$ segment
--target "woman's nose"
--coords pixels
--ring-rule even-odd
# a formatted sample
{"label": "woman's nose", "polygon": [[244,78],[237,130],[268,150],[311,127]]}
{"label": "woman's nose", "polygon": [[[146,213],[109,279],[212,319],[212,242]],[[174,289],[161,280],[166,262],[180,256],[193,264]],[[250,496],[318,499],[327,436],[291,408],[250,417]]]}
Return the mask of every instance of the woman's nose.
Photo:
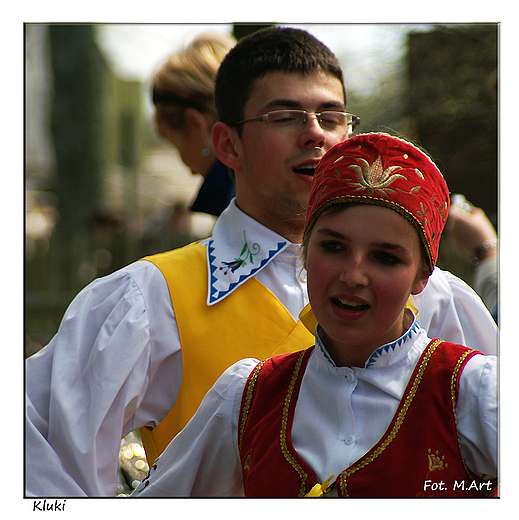
{"label": "woman's nose", "polygon": [[367,285],[369,279],[364,260],[358,256],[347,259],[344,264],[340,277],[340,281],[351,287]]}

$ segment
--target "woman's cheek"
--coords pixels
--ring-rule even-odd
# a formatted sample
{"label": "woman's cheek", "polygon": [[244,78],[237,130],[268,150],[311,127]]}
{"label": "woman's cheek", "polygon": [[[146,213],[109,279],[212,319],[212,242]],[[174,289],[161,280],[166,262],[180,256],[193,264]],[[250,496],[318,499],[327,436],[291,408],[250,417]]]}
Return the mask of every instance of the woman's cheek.
{"label": "woman's cheek", "polygon": [[329,258],[325,258],[321,255],[313,255],[312,258],[307,260],[307,273],[308,291],[309,295],[314,301],[313,305],[316,305],[324,300],[326,292],[338,276],[336,262],[335,262]]}

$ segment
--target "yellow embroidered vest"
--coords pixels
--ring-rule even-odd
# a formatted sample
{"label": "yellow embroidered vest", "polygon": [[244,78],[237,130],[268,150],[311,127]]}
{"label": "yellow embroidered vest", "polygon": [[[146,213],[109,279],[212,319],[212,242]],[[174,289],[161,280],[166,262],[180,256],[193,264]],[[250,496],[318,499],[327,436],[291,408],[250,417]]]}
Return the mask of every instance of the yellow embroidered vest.
{"label": "yellow embroidered vest", "polygon": [[208,281],[206,247],[198,244],[192,244],[183,248],[145,258],[156,265],[162,272],[167,282],[177,322],[182,351],[183,374],[180,392],[175,404],[164,420],[152,431],[142,427],[140,432],[150,466],[167,446],[172,438],[182,429],[196,411],[206,393],[225,370],[234,363],[246,357],[254,357],[261,360],[279,354],[302,350],[314,344],[312,324],[305,326],[301,321],[296,322],[280,301],[263,285],[252,277],[220,301],[211,306],[207,306]]}

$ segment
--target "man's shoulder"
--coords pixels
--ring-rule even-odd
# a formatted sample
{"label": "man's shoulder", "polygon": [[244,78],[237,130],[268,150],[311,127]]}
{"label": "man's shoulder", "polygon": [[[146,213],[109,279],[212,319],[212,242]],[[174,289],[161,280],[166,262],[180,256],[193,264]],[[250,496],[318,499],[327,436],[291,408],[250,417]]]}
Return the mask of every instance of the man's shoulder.
{"label": "man's shoulder", "polygon": [[203,240],[194,242],[183,247],[147,256],[141,259],[141,261],[147,261],[151,262],[159,267],[165,264],[182,262],[187,261],[195,261],[196,258],[206,258],[207,244],[207,240]]}
{"label": "man's shoulder", "polygon": [[422,293],[424,298],[430,297],[434,294],[437,298],[438,295],[448,296],[452,295],[452,289],[449,277],[446,276],[447,272],[435,267],[432,273],[429,278],[428,282]]}
{"label": "man's shoulder", "polygon": [[432,282],[432,287],[439,291],[451,294],[458,298],[469,296],[475,296],[476,294],[474,290],[467,282],[450,272],[441,269],[436,266],[430,278]]}

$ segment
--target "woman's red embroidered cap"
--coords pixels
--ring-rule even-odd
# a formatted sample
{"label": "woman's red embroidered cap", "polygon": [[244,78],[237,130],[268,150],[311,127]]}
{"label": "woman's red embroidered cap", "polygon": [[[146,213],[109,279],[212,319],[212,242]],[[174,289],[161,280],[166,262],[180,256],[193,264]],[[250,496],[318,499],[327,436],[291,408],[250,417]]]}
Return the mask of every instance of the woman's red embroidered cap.
{"label": "woman's red embroidered cap", "polygon": [[375,204],[388,207],[397,211],[409,220],[417,229],[427,252],[432,270],[437,260],[440,237],[446,222],[450,202],[448,189],[445,181],[439,170],[429,157],[415,146],[402,139],[385,134],[371,133],[354,136],[334,146],[323,156],[316,170],[310,197],[304,236],[309,233],[318,216],[328,207],[334,204],[346,202]]}

